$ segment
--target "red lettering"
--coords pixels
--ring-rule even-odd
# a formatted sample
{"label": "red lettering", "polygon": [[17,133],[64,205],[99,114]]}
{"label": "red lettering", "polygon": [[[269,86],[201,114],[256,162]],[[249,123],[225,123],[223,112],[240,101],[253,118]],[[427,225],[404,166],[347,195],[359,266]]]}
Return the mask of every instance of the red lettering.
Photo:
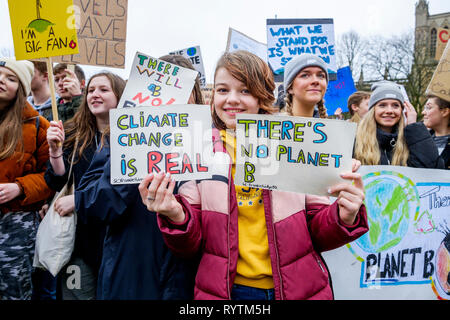
{"label": "red lettering", "polygon": [[[439,34],[439,38],[443,43],[447,43],[449,39],[449,34],[447,30],[442,30]],[[446,37],[444,39],[444,35],[445,33]]]}
{"label": "red lettering", "polygon": [[179,153],[170,153],[165,155],[165,163],[166,173],[168,172],[171,174],[178,174],[181,172],[178,170],[172,170],[172,168],[177,166],[179,164],[176,162],[171,162],[170,160],[174,158],[178,158],[179,157]]}
{"label": "red lettering", "polygon": [[[156,98],[151,101],[152,106],[160,106],[162,104],[162,100],[160,98]],[[156,104],[155,102],[156,100]]]}
{"label": "red lettering", "polygon": [[148,173],[150,173],[154,171],[156,171],[156,173],[158,173],[162,170],[156,165],[161,161],[163,157],[162,153],[161,153],[157,151],[153,151],[148,153]]}
{"label": "red lettering", "polygon": [[186,153],[183,155],[182,164],[182,168],[181,173],[185,173],[187,168],[190,173],[193,173],[193,169],[190,158],[189,158],[187,154]]}
{"label": "red lettering", "polygon": [[133,99],[134,100],[138,99],[140,101],[137,103],[141,104],[146,101],[151,97],[149,96],[145,97],[147,98],[142,98],[142,93],[138,93]]}
{"label": "red lettering", "polygon": [[197,163],[197,171],[200,172],[208,172],[208,167],[201,166],[201,156],[198,152],[196,155]]}

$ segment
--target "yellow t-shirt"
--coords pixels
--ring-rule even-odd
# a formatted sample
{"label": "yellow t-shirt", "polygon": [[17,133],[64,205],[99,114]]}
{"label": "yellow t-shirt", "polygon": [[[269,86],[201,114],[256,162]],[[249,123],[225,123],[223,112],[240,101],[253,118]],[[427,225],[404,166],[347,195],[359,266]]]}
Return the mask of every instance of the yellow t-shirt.
{"label": "yellow t-shirt", "polygon": [[[273,282],[266,223],[262,194],[262,189],[258,189],[235,185],[238,209],[239,252],[237,266],[237,274],[234,283],[263,289],[270,289],[274,287]],[[233,159],[232,172],[233,178],[235,173],[235,154],[236,138],[225,131],[221,129],[221,136],[229,153]]]}

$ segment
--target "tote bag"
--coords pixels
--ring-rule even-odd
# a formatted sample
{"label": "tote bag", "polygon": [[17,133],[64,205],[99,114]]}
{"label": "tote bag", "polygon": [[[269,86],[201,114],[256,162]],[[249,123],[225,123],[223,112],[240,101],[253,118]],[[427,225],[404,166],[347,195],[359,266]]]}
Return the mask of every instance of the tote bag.
{"label": "tote bag", "polygon": [[[54,208],[55,202],[62,197],[74,194],[72,171],[73,162],[76,149],[74,150],[70,167],[68,180],[60,192],[55,195],[46,214],[40,224],[37,232],[35,246],[35,252],[33,266],[47,269],[55,277],[62,268],[69,262],[74,248],[77,217],[75,211],[69,215],[60,216]],[[78,141],[75,141],[76,146]]]}

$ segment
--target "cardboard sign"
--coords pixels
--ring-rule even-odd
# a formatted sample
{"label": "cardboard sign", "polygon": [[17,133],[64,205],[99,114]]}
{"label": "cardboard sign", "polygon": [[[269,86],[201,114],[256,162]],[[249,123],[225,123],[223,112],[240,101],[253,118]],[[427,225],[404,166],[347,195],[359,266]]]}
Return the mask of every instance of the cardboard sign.
{"label": "cardboard sign", "polygon": [[195,46],[197,47],[193,47],[180,50],[173,52],[169,53],[175,56],[175,54],[183,56],[191,62],[196,71],[198,71],[200,75],[200,83],[201,87],[205,87],[206,85],[206,80],[204,66],[202,57],[200,49],[200,46]]}
{"label": "cardboard sign", "polygon": [[337,108],[341,108],[342,112],[348,112],[348,99],[351,94],[357,91],[357,90],[354,84],[350,67],[346,67],[342,68],[337,71],[337,80],[329,81],[328,85],[327,90],[324,97],[325,103],[326,108],[329,115],[333,115]]}
{"label": "cardboard sign", "polygon": [[450,177],[447,170],[425,169],[391,166],[362,166],[358,172],[362,175],[365,188],[365,204],[368,217],[369,231],[354,242],[335,250],[323,253],[331,274],[336,299],[366,300],[398,300],[435,299],[446,300],[450,299],[450,287],[448,281],[450,266],[449,242],[450,238]]}
{"label": "cardboard sign", "polygon": [[430,83],[426,91],[426,94],[431,94],[440,97],[440,98],[450,102],[450,46],[448,41],[447,44],[437,67],[434,73]]}
{"label": "cardboard sign", "polygon": [[435,60],[440,60],[441,57],[450,37],[450,30],[442,28],[437,28],[436,50]]}
{"label": "cardboard sign", "polygon": [[256,55],[262,59],[267,63],[267,45],[263,43],[259,42],[236,30],[232,28],[229,28],[228,38],[226,50],[227,52],[231,52],[239,50],[245,50],[250,52]]}
{"label": "cardboard sign", "polygon": [[246,114],[237,114],[236,141],[236,167],[235,180],[237,185],[274,190],[323,195],[328,195],[327,189],[335,184],[345,181],[338,175],[343,172],[351,172],[352,150],[357,124],[344,121],[337,120],[282,116]]}
{"label": "cardboard sign", "polygon": [[198,72],[191,69],[181,67],[147,55],[139,52],[137,52],[131,68],[131,72],[124,91],[118,104],[118,108],[123,108],[140,106],[144,105],[157,107],[162,105],[181,104],[186,104],[191,94]]}
{"label": "cardboard sign", "polygon": [[212,147],[211,118],[209,106],[201,105],[176,105],[157,108],[142,107],[114,109],[110,109],[111,147],[111,184],[127,184],[138,183],[148,174],[152,172],[157,173],[161,171],[171,174],[177,181],[184,180],[207,179],[212,176],[207,164],[212,156]]}
{"label": "cardboard sign", "polygon": [[57,56],[67,54],[73,54],[78,53],[79,48],[75,26],[75,19],[72,0],[9,0],[8,2],[16,60],[34,59]]}
{"label": "cardboard sign", "polygon": [[74,55],[60,57],[54,61],[73,64],[77,64],[101,66],[125,69],[126,38],[127,22],[127,10],[128,0],[117,0],[113,1],[109,0],[73,0],[74,4],[73,10],[76,16],[76,25],[79,43],[79,53]]}
{"label": "cardboard sign", "polygon": [[337,67],[336,62],[335,45],[334,28],[333,19],[267,19],[267,34],[268,60],[269,64],[277,78],[282,77],[286,63],[294,57],[307,53],[316,55],[325,61],[328,67],[328,72],[330,76],[330,80],[336,80]]}

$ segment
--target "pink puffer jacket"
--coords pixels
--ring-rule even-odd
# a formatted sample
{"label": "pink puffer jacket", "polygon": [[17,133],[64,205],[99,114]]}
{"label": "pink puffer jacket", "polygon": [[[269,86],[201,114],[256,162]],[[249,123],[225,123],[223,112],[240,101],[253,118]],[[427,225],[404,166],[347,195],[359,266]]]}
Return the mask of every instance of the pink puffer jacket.
{"label": "pink puffer jacket", "polygon": [[[330,204],[329,198],[295,193],[263,190],[263,198],[276,300],[333,299],[328,272],[319,252],[335,249],[356,239],[368,231],[367,215],[364,205],[360,209],[355,222],[351,227],[339,220],[337,203]],[[238,209],[234,184],[231,175],[230,156],[215,149],[215,155],[221,157],[221,166],[215,166],[215,174],[211,180],[190,181],[180,186],[176,197],[183,207],[186,217],[184,223],[176,224],[158,213],[158,223],[167,244],[173,252],[182,256],[193,256],[200,250],[202,254],[196,278],[194,295],[196,300],[230,299],[231,291],[235,276],[238,257]]]}

